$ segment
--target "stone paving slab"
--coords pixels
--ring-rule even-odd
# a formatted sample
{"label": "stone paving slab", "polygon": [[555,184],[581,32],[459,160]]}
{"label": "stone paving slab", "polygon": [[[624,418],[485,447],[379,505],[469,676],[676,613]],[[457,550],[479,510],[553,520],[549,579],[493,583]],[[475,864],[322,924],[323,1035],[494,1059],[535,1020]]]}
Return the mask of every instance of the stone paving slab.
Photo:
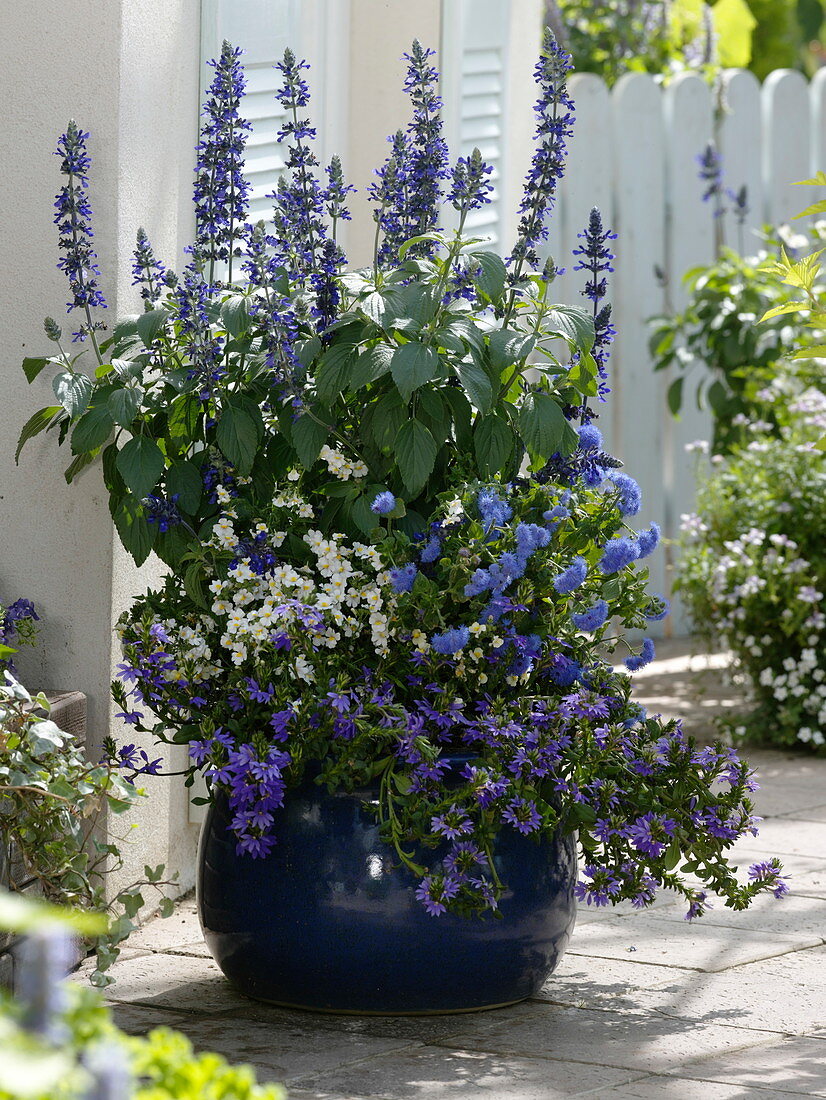
{"label": "stone paving slab", "polygon": [[751,1088],[784,1090],[798,1096],[826,1097],[826,1039],[793,1037],[760,1047],[715,1057],[712,1063],[707,1060],[683,1064],[678,1072],[681,1077],[705,1081],[711,1080]]}
{"label": "stone paving slab", "polygon": [[789,934],[766,934],[742,928],[708,924],[700,928],[701,922],[674,922],[658,919],[656,915],[640,914],[634,922],[621,917],[588,923],[575,931],[567,953],[577,956],[593,956],[619,959],[634,955],[636,961],[697,971],[712,972],[819,945],[823,942],[823,935]]}
{"label": "stone paving slab", "polygon": [[[707,926],[729,928],[734,931],[747,930],[771,934],[803,934],[826,942],[826,899],[803,896],[793,893],[780,899],[765,894],[757,897],[747,910],[735,911],[719,901],[700,919],[696,921],[695,927],[702,935],[702,929]],[[685,904],[679,904],[650,911],[650,919],[675,923],[681,926],[685,925]]]}
{"label": "stone paving slab", "polygon": [[376,1058],[369,1063],[297,1081],[295,1085],[306,1091],[290,1090],[291,1100],[301,1097],[340,1100],[355,1098],[359,1100],[433,1100],[439,1096],[456,1100],[504,1100],[560,1100],[571,1097],[602,1095],[639,1075],[623,1069],[567,1061],[563,1059],[510,1053],[504,1054],[455,1048],[420,1047],[393,1055]]}
{"label": "stone paving slab", "polygon": [[717,1055],[763,1045],[773,1033],[780,1040],[782,1033],[760,1032],[750,1029],[710,1022],[685,1020],[656,1013],[638,1014],[580,1009],[530,1002],[510,1008],[506,1018],[486,1024],[474,1023],[452,1037],[450,1046],[498,1054],[548,1058],[599,1066],[664,1073],[700,1056]]}
{"label": "stone paving slab", "polygon": [[751,1100],[782,1100],[786,1098],[799,1098],[801,1093],[775,1089],[769,1085],[766,1089],[756,1085],[746,1086],[655,1075],[651,1075],[634,1082],[611,1089],[609,1094],[612,1100],[683,1100]]}

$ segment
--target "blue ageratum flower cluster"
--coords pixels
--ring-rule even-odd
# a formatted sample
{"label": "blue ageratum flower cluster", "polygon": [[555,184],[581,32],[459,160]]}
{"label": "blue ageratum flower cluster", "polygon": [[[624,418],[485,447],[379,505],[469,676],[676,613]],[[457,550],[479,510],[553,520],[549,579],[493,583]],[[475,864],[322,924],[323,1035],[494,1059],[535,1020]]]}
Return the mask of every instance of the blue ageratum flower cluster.
{"label": "blue ageratum flower cluster", "polygon": [[546,220],[554,205],[557,184],[564,174],[567,143],[573,132],[574,104],[567,91],[567,76],[573,66],[571,55],[559,46],[551,30],[546,28],[542,54],[535,68],[535,79],[540,88],[540,97],[535,106],[538,122],[536,134],[537,145],[525,183],[523,196],[519,210],[518,240],[508,260],[512,268],[511,277],[516,281],[526,268],[537,269],[542,265],[536,247],[549,236]]}
{"label": "blue ageratum flower cluster", "polygon": [[[399,245],[411,238],[428,232],[437,226],[442,194],[442,181],[449,177],[447,145],[442,134],[441,99],[437,93],[439,74],[429,62],[435,51],[423,48],[415,39],[410,54],[403,55],[408,64],[404,87],[413,104],[413,118],[406,132],[399,131],[390,139],[392,150],[385,163],[376,173],[379,182],[371,185],[368,194],[379,206],[373,215],[382,233],[382,241],[377,254],[379,264],[397,261]],[[458,170],[465,183],[458,185],[473,194],[473,201],[484,201],[485,190],[481,179],[468,179],[468,168]],[[433,254],[436,243],[424,240],[412,246],[408,254],[427,257]],[[454,193],[457,186],[454,178]]]}
{"label": "blue ageratum flower cluster", "polygon": [[67,305],[67,313],[77,308],[84,311],[86,319],[73,334],[73,341],[83,341],[89,336],[95,341],[94,333],[106,327],[102,321],[92,320],[91,309],[106,308],[106,301],[98,285],[100,272],[96,262],[97,255],[92,246],[94,234],[91,226],[92,212],[86,191],[91,160],[86,148],[89,133],[82,131],[72,119],[59,139],[56,154],[61,160],[61,171],[68,179],[56,197],[54,221],[58,228],[60,248],[63,254],[56,265],[67,274],[73,297]]}
{"label": "blue ageratum flower cluster", "polygon": [[203,124],[197,149],[198,155],[193,199],[196,217],[196,252],[203,261],[229,261],[231,280],[232,261],[245,223],[251,186],[244,173],[246,139],[252,128],[249,122],[240,115],[240,105],[245,91],[246,81],[240,59],[242,51],[225,41],[219,58],[207,63],[215,69],[215,76],[207,91],[207,98],[203,106]]}

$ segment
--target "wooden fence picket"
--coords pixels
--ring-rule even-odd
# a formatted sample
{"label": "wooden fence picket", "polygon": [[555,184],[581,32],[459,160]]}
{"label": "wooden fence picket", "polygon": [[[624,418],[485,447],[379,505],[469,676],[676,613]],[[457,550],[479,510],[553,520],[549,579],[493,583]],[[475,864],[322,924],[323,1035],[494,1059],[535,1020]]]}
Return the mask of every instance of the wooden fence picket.
{"label": "wooden fence picket", "polygon": [[717,127],[726,185],[736,193],[745,184],[749,210],[741,232],[732,211],[728,211],[724,217],[724,239],[729,246],[748,255],[756,253],[760,243],[757,234],[762,230],[765,220],[765,207],[762,152],[763,142],[761,95],[760,85],[753,73],[743,70],[730,70],[724,74],[722,92],[722,114]]}
{"label": "wooden fence picket", "polygon": [[[666,496],[662,473],[666,416],[662,388],[652,374],[648,348],[648,317],[663,310],[663,294],[654,267],[665,268],[665,140],[661,90],[648,74],[627,74],[618,81],[612,96],[615,196],[614,227],[619,236],[616,245],[618,275],[614,283],[615,323],[622,335],[612,356],[613,439],[617,455],[640,484],[644,498],[643,511],[634,521],[641,527],[655,520],[662,525]],[[665,556],[659,551],[649,560],[653,591],[665,592]]]}
{"label": "wooden fence picket", "polygon": [[791,186],[795,182],[808,178],[810,171],[810,108],[809,89],[805,79],[800,73],[790,70],[776,70],[767,77],[762,90],[763,121],[765,133],[763,152],[764,182],[766,190],[765,219],[772,224],[790,223],[795,215],[812,201],[814,194],[812,188]]}
{"label": "wooden fence picket", "polygon": [[[666,300],[668,309],[682,309],[687,301],[683,277],[691,268],[708,263],[714,252],[715,219],[711,202],[701,202],[702,182],[698,179],[696,157],[713,135],[713,112],[712,95],[707,83],[695,73],[679,75],[666,90],[663,97],[666,143],[667,230],[665,271],[667,280]],[[695,397],[697,382],[708,373],[703,364],[696,364],[683,380],[681,419],[675,420],[663,411],[663,473],[665,484],[663,527],[668,540],[679,535],[681,513],[693,511],[695,494],[694,459],[685,446],[694,440],[711,438],[712,418],[707,408],[699,409]],[[684,614],[676,602],[665,632],[686,633],[688,626]],[[675,368],[659,376],[660,390],[683,375]],[[665,545],[666,568],[673,569],[675,548]]]}

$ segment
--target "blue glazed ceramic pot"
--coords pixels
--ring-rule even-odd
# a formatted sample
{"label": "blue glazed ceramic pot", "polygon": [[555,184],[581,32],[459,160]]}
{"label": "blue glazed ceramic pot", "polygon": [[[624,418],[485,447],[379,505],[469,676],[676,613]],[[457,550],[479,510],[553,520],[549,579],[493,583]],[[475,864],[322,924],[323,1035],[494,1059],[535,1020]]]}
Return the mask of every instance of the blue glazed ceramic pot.
{"label": "blue glazed ceramic pot", "polygon": [[264,860],[236,854],[225,799],[211,806],[201,837],[198,873],[199,914],[206,942],[221,970],[240,991],[253,998],[286,1006],[341,1013],[416,1014],[470,1011],[511,1004],[535,994],[561,959],[575,924],[576,839],[571,835],[541,842],[504,829],[493,853],[497,871],[508,889],[500,904],[503,919],[428,915],[414,896],[416,878],[396,861],[394,851],[381,841],[374,815],[362,804],[376,795],[368,791],[330,794],[312,783],[288,793],[277,823],[278,844]]}

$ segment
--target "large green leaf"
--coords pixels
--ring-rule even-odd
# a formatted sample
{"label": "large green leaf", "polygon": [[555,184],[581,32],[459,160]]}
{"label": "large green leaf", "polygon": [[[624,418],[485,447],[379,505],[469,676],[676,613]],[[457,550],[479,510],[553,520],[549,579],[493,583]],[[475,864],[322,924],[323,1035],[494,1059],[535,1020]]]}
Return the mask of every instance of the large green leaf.
{"label": "large green leaf", "polygon": [[55,416],[63,412],[62,405],[43,407],[33,414],[22,428],[15,453],[15,463],[19,462],[19,456],[24,445],[27,441],[47,428]]}
{"label": "large green leaf", "polygon": [[29,383],[32,383],[35,379],[50,361],[48,358],[42,358],[28,357],[23,359],[22,368]]}
{"label": "large green leaf", "polygon": [[140,407],[143,396],[143,390],[138,387],[123,387],[115,390],[108,399],[108,410],[115,423],[124,427],[130,427]]}
{"label": "large green leaf", "polygon": [[381,450],[393,447],[398,433],[407,416],[406,407],[399,394],[395,389],[391,389],[380,398],[371,408],[369,421],[370,432],[377,447]]}
{"label": "large green leaf", "polygon": [[435,377],[439,368],[439,356],[437,350],[415,341],[412,341],[396,349],[392,356],[391,371],[395,383],[404,401],[408,401],[415,390]]}
{"label": "large green leaf", "polygon": [[491,365],[500,373],[504,370],[513,366],[525,359],[535,347],[536,341],[535,336],[517,330],[505,328],[496,330],[490,334],[489,340]]}
{"label": "large green leaf", "polygon": [[168,418],[168,429],[170,436],[174,439],[192,440],[196,435],[203,406],[197,397],[188,393],[175,398],[169,409]]}
{"label": "large green leaf", "polygon": [[118,453],[116,465],[126,485],[138,500],[147,496],[155,486],[160,478],[164,467],[164,456],[155,441],[143,436],[136,436],[129,440]]}
{"label": "large green leaf", "polygon": [[454,369],[462,385],[470,400],[477,409],[483,413],[487,412],[491,407],[493,399],[493,387],[489,376],[482,366],[473,360],[465,359],[454,364]]}
{"label": "large green leaf", "polygon": [[349,389],[354,392],[366,385],[375,381],[390,371],[393,354],[396,349],[386,344],[379,344],[364,350],[359,354],[352,371],[349,381]]}
{"label": "large green leaf", "polygon": [[545,318],[543,327],[546,332],[559,334],[580,351],[590,352],[593,346],[595,335],[593,316],[583,308],[564,305],[558,305],[549,311]]}
{"label": "large green leaf", "polygon": [[311,416],[305,413],[296,420],[291,429],[292,442],[300,463],[305,469],[309,470],[315,462],[328,436],[329,428]]}
{"label": "large green leaf", "polygon": [[567,422],[560,406],[550,395],[540,392],[534,392],[528,394],[519,412],[518,419],[519,431],[524,442],[531,454],[546,459],[561,448]]}
{"label": "large green leaf", "polygon": [[397,438],[395,449],[396,460],[405,485],[412,496],[416,496],[424,486],[434,466],[437,452],[437,445],[428,429],[417,419],[409,419],[402,425]]}
{"label": "large green leaf", "polygon": [[251,326],[251,318],[249,312],[249,298],[244,295],[234,295],[226,300],[221,306],[220,315],[222,324],[230,335],[237,338],[245,334]]}
{"label": "large green leaf", "polygon": [[315,379],[317,392],[323,404],[331,406],[342,391],[348,388],[350,378],[356,359],[356,346],[348,342],[331,346],[323,355]]}
{"label": "large green leaf", "polygon": [[150,348],[163,328],[170,315],[163,309],[155,309],[146,312],[136,318],[135,325],[144,347]]}
{"label": "large green leaf", "polygon": [[236,404],[230,398],[224,405],[216,426],[216,443],[223,454],[241,476],[247,476],[252,466],[258,446],[258,430],[254,421],[247,410]]}
{"label": "large green leaf", "polygon": [[502,259],[494,252],[483,251],[472,253],[472,257],[478,264],[481,270],[474,278],[474,283],[486,298],[492,302],[498,302],[502,295],[507,277],[507,269]]}
{"label": "large green leaf", "polygon": [[512,454],[514,445],[514,434],[509,424],[497,415],[488,415],[479,421],[474,429],[473,439],[477,468],[481,477],[488,478],[504,470]]}
{"label": "large green leaf", "polygon": [[200,470],[194,463],[184,460],[175,460],[167,471],[166,480],[166,489],[170,498],[177,496],[177,503],[180,508],[189,515],[194,515],[197,511],[202,496],[203,486]]}
{"label": "large green leaf", "polygon": [[114,428],[114,421],[106,405],[91,407],[78,421],[72,433],[71,440],[71,449],[73,453],[78,454],[95,450],[106,442]]}
{"label": "large green leaf", "polygon": [[448,386],[443,390],[443,394],[452,412],[454,437],[457,444],[462,450],[469,448],[472,442],[471,426],[472,422],[473,410],[471,405],[464,393],[458,386]]}
{"label": "large green leaf", "polygon": [[54,377],[52,385],[55,395],[60,403],[72,419],[76,419],[86,411],[92,395],[93,384],[90,378],[81,372],[75,372],[64,370]]}
{"label": "large green leaf", "polygon": [[126,496],[119,503],[113,516],[122,544],[134,559],[137,565],[141,565],[149,555],[157,535],[157,526],[148,524],[138,500]]}

